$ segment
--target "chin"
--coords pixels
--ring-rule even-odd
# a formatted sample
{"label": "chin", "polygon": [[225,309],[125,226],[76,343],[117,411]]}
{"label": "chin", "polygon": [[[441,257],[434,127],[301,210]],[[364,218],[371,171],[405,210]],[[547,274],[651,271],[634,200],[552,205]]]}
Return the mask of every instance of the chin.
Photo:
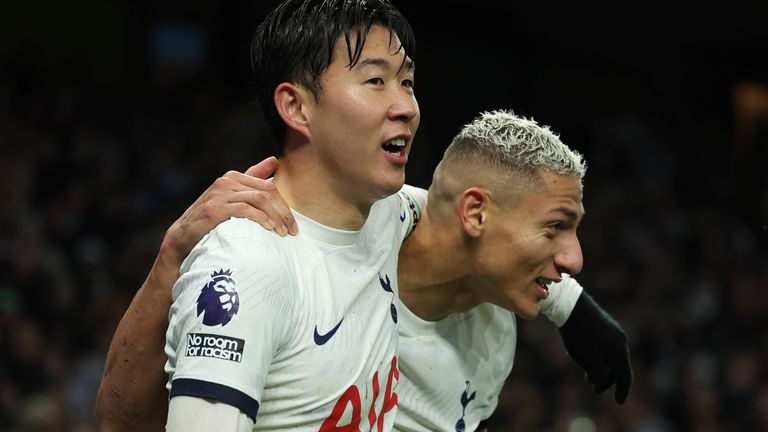
{"label": "chin", "polygon": [[526,305],[518,311],[515,311],[516,315],[524,319],[529,320],[536,318],[539,314],[540,310],[538,303],[534,303],[536,304]]}
{"label": "chin", "polygon": [[538,315],[538,311],[537,311],[534,313],[525,314],[521,313],[516,313],[516,315],[523,319],[527,320],[531,320],[537,317]]}
{"label": "chin", "polygon": [[380,192],[380,197],[383,198],[395,194],[401,190],[405,183],[405,178],[404,174],[399,176],[394,176],[385,180],[380,183],[378,188]]}

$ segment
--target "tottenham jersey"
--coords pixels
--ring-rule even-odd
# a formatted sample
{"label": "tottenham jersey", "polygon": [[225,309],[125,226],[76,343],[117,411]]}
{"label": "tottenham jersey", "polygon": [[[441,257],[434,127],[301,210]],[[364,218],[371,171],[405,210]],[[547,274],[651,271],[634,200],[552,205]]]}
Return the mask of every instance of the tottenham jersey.
{"label": "tottenham jersey", "polygon": [[366,223],[359,232],[334,230],[295,213],[300,234],[282,238],[249,220],[234,218],[219,225],[196,246],[182,265],[180,277],[174,287],[166,347],[170,397],[181,395],[217,400],[236,407],[256,421],[254,430],[285,429],[330,431],[342,426],[357,430],[392,430],[397,402],[395,387],[401,379],[397,355],[397,257],[401,242],[419,218],[419,209],[405,191],[374,203]]}
{"label": "tottenham jersey", "polygon": [[[486,302],[466,312],[453,314],[437,322],[423,321],[401,304],[397,306],[400,313],[400,364],[401,380],[398,392],[399,408],[394,430],[413,432],[451,432],[476,431],[481,423],[492,415],[497,405],[499,394],[512,368],[516,345],[516,322],[514,313]],[[576,281],[566,275],[560,283],[550,285],[550,297],[542,303],[542,312],[559,326],[567,319],[582,290]]]}

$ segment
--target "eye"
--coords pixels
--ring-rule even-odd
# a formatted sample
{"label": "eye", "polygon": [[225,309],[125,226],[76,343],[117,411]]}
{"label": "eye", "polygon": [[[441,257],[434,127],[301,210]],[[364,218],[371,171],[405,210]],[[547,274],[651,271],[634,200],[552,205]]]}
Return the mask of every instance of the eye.
{"label": "eye", "polygon": [[414,86],[414,81],[411,79],[406,79],[402,81],[401,85],[403,85],[404,87],[411,88],[411,90]]}
{"label": "eye", "polygon": [[552,222],[546,225],[546,227],[547,229],[552,230],[558,230],[562,229],[564,225],[563,222]]}
{"label": "eye", "polygon": [[562,231],[565,227],[562,222],[554,222],[545,226],[545,235],[546,237],[551,239],[557,236],[561,230]]}
{"label": "eye", "polygon": [[376,85],[380,85],[384,84],[384,80],[382,78],[378,77],[375,77],[368,80],[367,83],[375,84]]}

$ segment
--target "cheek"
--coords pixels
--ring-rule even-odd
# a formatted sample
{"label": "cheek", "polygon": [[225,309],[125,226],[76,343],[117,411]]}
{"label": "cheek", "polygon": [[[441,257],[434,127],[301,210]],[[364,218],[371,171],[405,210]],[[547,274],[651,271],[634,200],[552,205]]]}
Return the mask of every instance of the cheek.
{"label": "cheek", "polygon": [[377,104],[376,98],[370,97],[370,91],[364,88],[352,88],[340,93],[336,98],[335,105],[341,121],[345,122],[346,125],[351,128],[362,129],[368,124],[374,121],[376,117],[375,114],[379,108]]}
{"label": "cheek", "polygon": [[375,117],[372,113],[372,108],[358,95],[349,90],[345,92],[327,96],[319,106],[320,116],[316,118],[314,122],[317,129],[323,131],[317,136],[323,136],[322,140],[327,142],[331,145],[336,156],[346,159],[353,159],[358,156],[368,148],[364,143],[371,141],[373,133],[376,129]]}
{"label": "cheek", "polygon": [[552,242],[545,237],[541,236],[530,236],[524,241],[519,243],[518,246],[520,251],[521,261],[524,262],[525,266],[533,271],[538,272],[540,268],[548,262],[552,257]]}
{"label": "cheek", "polygon": [[546,255],[545,247],[536,238],[520,235],[504,245],[495,251],[496,256],[502,261],[504,266],[510,272],[514,272],[518,277],[523,276],[532,271],[540,265]]}
{"label": "cheek", "polygon": [[520,246],[511,244],[505,244],[488,251],[486,258],[483,263],[484,265],[482,270],[491,278],[503,286],[519,286],[521,280],[528,279],[527,275],[531,272],[532,260],[527,257],[527,253],[521,254]]}

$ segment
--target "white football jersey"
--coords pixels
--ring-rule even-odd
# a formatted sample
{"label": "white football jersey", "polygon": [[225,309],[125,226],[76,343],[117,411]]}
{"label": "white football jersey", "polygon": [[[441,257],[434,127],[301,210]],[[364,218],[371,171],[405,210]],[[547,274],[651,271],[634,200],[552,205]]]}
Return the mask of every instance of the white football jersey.
{"label": "white football jersey", "polygon": [[[453,314],[439,321],[423,321],[402,304],[397,305],[400,316],[400,344],[399,353],[401,378],[398,390],[399,408],[394,430],[406,432],[452,432],[475,431],[482,422],[490,417],[496,408],[500,392],[513,366],[516,343],[516,322],[514,313],[495,305],[484,303],[466,312]],[[582,291],[582,287],[568,275],[563,275],[561,282],[549,285],[549,298],[540,303],[542,313],[559,326],[566,321]]]}
{"label": "white football jersey", "polygon": [[375,203],[362,230],[353,232],[328,228],[296,213],[300,234],[282,238],[249,220],[233,218],[217,227],[196,246],[182,265],[180,278],[174,286],[166,348],[170,398],[181,395],[216,400],[236,407],[256,421],[254,430],[287,429],[316,432],[356,426],[360,431],[392,429],[396,411],[395,387],[401,379],[397,355],[397,261],[400,244],[419,218],[419,209],[407,193],[402,192]]}
{"label": "white football jersey", "polygon": [[[482,304],[468,311],[451,315],[441,320],[432,322],[423,320],[415,315],[397,299],[400,316],[400,341],[399,352],[401,379],[398,390],[399,410],[395,422],[395,430],[406,432],[453,432],[474,431],[494,413],[500,392],[513,366],[516,343],[516,322],[514,313],[492,304]],[[548,298],[540,303],[541,313],[559,327],[567,320],[583,288],[574,279],[563,273],[561,282],[550,284]],[[427,205],[427,191],[414,188],[408,193],[419,210]]]}

